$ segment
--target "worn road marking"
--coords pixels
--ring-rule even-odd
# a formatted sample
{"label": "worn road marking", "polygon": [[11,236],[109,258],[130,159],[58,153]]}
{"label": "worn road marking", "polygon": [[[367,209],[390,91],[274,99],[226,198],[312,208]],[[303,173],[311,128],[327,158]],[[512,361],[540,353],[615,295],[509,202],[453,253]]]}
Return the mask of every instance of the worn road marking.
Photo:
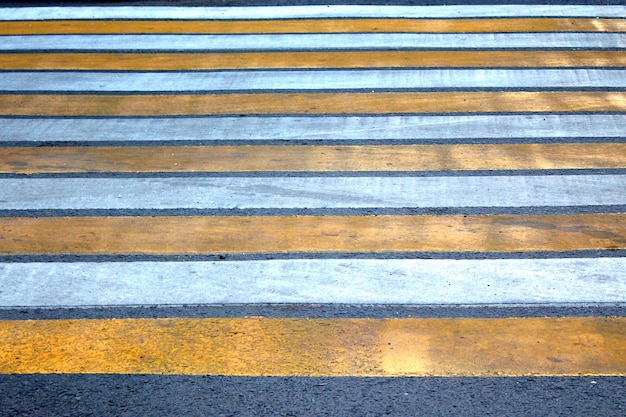
{"label": "worn road marking", "polygon": [[417,145],[365,146],[177,146],[74,147],[14,147],[0,148],[0,173],[29,174],[50,173],[105,172],[313,172],[420,171],[587,169],[626,168],[626,143],[584,143],[578,144]]}
{"label": "worn road marking", "polygon": [[0,20],[94,19],[94,15],[102,19],[146,19],[187,20],[200,19],[223,20],[243,19],[247,20],[268,19],[337,18],[471,18],[485,17],[489,18],[500,17],[505,18],[518,17],[522,14],[528,17],[569,17],[602,18],[609,17],[624,18],[625,6],[609,5],[532,5],[532,7],[522,7],[518,5],[501,5],[497,4],[481,5],[473,5],[419,6],[318,5],[274,7],[276,6],[180,7],[160,7],[156,6],[146,7],[91,7],[87,6],[75,7],[27,7],[3,8],[0,16]]}
{"label": "worn road marking", "polygon": [[36,51],[45,52],[60,51],[77,52],[81,51],[124,52],[162,52],[166,51],[177,52],[275,51],[284,50],[298,51],[309,50],[395,50],[402,49],[413,50],[462,49],[501,49],[504,44],[508,50],[519,48],[544,50],[559,49],[622,49],[626,47],[626,41],[622,33],[588,33],[546,32],[538,33],[371,33],[281,34],[214,35],[194,34],[187,35],[153,34],[127,35],[123,34],[79,35],[15,35],[3,36],[0,51]]}
{"label": "worn road marking", "polygon": [[626,66],[626,54],[622,51],[534,51],[352,51],[330,52],[269,52],[199,53],[13,53],[9,52],[0,54],[0,70],[108,70],[131,71],[187,70],[282,69],[363,68],[457,68],[467,67],[488,68],[531,68],[622,67]]}
{"label": "worn road marking", "polygon": [[176,305],[275,303],[308,303],[448,305],[531,303],[626,303],[626,258],[601,258],[531,259],[291,259],[229,261],[47,262],[4,263],[0,265],[0,281],[4,285],[0,294],[0,306],[17,308],[34,307]]}
{"label": "worn road marking", "polygon": [[618,317],[584,317],[576,318],[436,319],[293,319],[247,318],[42,320],[0,321],[0,374],[60,373],[162,374],[261,376],[526,376],[626,375],[626,356],[622,354],[626,339],[626,319]]}
{"label": "worn road marking", "polygon": [[45,34],[113,34],[117,33],[132,34],[201,34],[316,33],[440,33],[448,32],[471,33],[551,32],[626,32],[626,19],[556,18],[509,18],[507,19],[357,19],[255,20],[227,21],[203,20],[168,21],[140,20],[119,21],[111,20],[64,20],[42,21],[16,21],[4,22],[0,28],[0,35]]}
{"label": "worn road marking", "polygon": [[626,248],[626,213],[610,214],[541,215],[504,215],[394,216],[390,215],[372,216],[233,216],[190,217],[186,216],[134,217],[0,218],[0,253],[8,255],[27,254],[222,254],[286,253],[371,252],[515,252],[540,251],[615,250]]}
{"label": "worn road marking", "polygon": [[576,142],[583,138],[597,142],[625,137],[626,114],[492,114],[487,115],[413,115],[325,116],[322,124],[317,116],[303,116],[193,117],[178,118],[175,123],[169,118],[156,117],[128,118],[21,118],[1,117],[0,122],[4,128],[0,132],[0,143],[7,141],[39,142],[56,143],[66,141],[86,143],[105,141],[124,143],[131,141],[137,144],[164,141],[170,144],[180,141],[205,141],[252,140],[256,141],[295,140],[322,140],[343,141],[347,144],[354,140],[370,140],[374,143],[380,140],[397,140],[399,145],[405,140],[419,140],[426,144],[434,141],[440,143],[459,141],[488,142],[493,140],[530,141]]}
{"label": "worn road marking", "polygon": [[92,178],[34,178],[30,177],[0,178],[0,188],[3,192],[0,210],[58,210],[129,209],[150,210],[174,209],[229,210],[262,209],[267,212],[284,209],[322,209],[329,215],[333,209],[363,210],[379,209],[381,213],[390,208],[425,213],[434,207],[471,214],[473,209],[488,210],[533,208],[577,211],[587,205],[597,212],[600,207],[607,206],[606,211],[615,211],[615,206],[626,207],[626,175],[593,174],[553,175],[548,171],[525,175],[441,175],[427,176],[403,174],[389,176],[373,175],[344,176],[328,175],[286,176],[282,173],[264,176],[220,175],[214,176],[194,175],[172,178],[167,174],[146,178]]}
{"label": "worn road marking", "polygon": [[431,69],[394,69],[288,70],[229,71],[148,72],[56,71],[14,71],[2,73],[1,92],[43,92],[47,93],[90,92],[130,93],[149,92],[159,93],[172,92],[180,93],[189,92],[287,92],[360,90],[369,92],[385,90],[480,89],[484,90],[503,89],[513,90],[530,89],[572,90],[581,89],[626,89],[626,70],[622,69],[479,69]]}
{"label": "worn road marking", "polygon": [[136,116],[181,115],[282,114],[362,114],[441,113],[566,112],[626,112],[626,92],[583,92],[570,92],[427,92],[393,93],[332,93],[230,94],[166,95],[118,95],[6,94],[0,95],[0,115],[29,116]]}

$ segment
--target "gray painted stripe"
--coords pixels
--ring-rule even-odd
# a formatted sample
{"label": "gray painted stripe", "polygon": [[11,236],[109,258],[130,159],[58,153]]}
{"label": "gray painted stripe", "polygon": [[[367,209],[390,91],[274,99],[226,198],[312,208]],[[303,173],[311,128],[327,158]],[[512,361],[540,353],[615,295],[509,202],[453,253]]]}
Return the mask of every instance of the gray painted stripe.
{"label": "gray painted stripe", "polygon": [[313,303],[484,304],[525,303],[597,303],[626,301],[626,258],[575,258],[567,259],[442,260],[428,259],[396,260],[377,259],[277,260],[234,262],[37,263],[0,264],[0,305],[6,307],[125,305],[149,305],[227,303]]}
{"label": "gray painted stripe", "polygon": [[149,51],[207,51],[284,50],[387,49],[426,49],[449,48],[457,49],[476,48],[484,49],[541,48],[626,48],[626,37],[619,33],[524,33],[486,34],[327,34],[215,35],[28,35],[2,36],[0,46],[1,51],[20,50],[26,51],[55,50],[128,51],[132,50]]}
{"label": "gray painted stripe", "polygon": [[334,17],[391,18],[395,17],[420,18],[500,17],[534,16],[539,17],[624,17],[626,13],[626,6],[578,5],[537,5],[527,6],[521,5],[470,5],[430,6],[378,6],[318,5],[275,7],[270,6],[260,7],[50,7],[4,8],[0,9],[0,20],[88,19],[100,18],[105,19],[262,19],[287,18],[329,18]]}
{"label": "gray painted stripe", "polygon": [[48,118],[0,118],[0,142],[13,141],[114,141],[118,142],[139,141],[219,140],[368,140],[388,139],[403,140],[435,140],[507,138],[574,138],[579,137],[616,138],[625,137],[626,115],[481,115],[435,116],[313,117],[198,117],[170,119],[166,118],[94,118],[70,119]]}
{"label": "gray painted stripe", "polygon": [[202,178],[144,178],[136,179],[82,178],[62,178],[0,179],[0,188],[4,191],[0,203],[0,209],[165,209],[188,208],[208,209],[235,208],[340,208],[471,207],[496,207],[625,205],[626,201],[626,175],[560,175],[554,176],[428,177],[270,177],[260,178],[238,177]]}
{"label": "gray painted stripe", "polygon": [[164,91],[172,92],[179,91],[285,90],[344,89],[479,88],[543,88],[626,87],[626,70],[578,69],[574,70],[536,69],[512,70],[464,70],[435,69],[431,70],[367,70],[343,71],[339,70],[323,71],[265,71],[134,73],[70,72],[4,72],[0,81],[0,91]]}

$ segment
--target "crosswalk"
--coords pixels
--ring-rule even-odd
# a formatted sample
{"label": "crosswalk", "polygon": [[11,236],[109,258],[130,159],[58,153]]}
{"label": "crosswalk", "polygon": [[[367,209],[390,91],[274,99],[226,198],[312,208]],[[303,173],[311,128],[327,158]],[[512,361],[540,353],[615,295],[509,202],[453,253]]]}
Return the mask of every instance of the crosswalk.
{"label": "crosswalk", "polygon": [[[352,380],[430,378],[594,378],[623,387],[626,374],[626,168],[626,6],[519,6],[460,6],[107,7],[34,7],[0,9],[0,391],[24,398],[18,383],[95,377],[145,377],[208,376],[225,385],[226,378],[330,378]],[[625,404],[616,395],[604,407],[609,416]],[[365,408],[338,410],[338,414],[370,414]],[[298,414],[325,414],[330,411],[303,409]],[[100,408],[101,412],[123,415],[125,410]]]}

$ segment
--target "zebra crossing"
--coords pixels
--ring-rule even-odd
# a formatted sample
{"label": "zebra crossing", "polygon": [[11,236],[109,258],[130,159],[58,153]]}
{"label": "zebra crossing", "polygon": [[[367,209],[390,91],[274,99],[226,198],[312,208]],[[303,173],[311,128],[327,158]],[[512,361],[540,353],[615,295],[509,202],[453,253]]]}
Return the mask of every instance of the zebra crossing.
{"label": "zebra crossing", "polygon": [[[625,378],[626,228],[626,19],[625,6],[471,6],[104,7],[33,7],[0,9],[0,389],[14,413],[28,415],[27,407],[7,398],[25,397],[17,386],[24,381],[111,381],[154,375],[153,385],[177,376],[209,376],[219,383],[244,378],[326,378],[353,381],[424,378],[494,379],[602,377],[618,391]],[[626,405],[616,394],[604,407],[609,416]],[[299,414],[334,414],[328,410],[300,410]],[[125,414],[121,408],[99,408],[103,413]],[[365,408],[338,414],[370,414]]]}

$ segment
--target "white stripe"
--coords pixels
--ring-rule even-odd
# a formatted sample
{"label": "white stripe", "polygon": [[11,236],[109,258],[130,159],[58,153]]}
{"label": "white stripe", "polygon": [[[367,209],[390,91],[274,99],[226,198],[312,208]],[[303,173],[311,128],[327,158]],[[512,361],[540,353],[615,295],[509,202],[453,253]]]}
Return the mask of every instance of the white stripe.
{"label": "white stripe", "polygon": [[87,118],[65,119],[43,118],[0,118],[0,141],[120,141],[239,140],[385,140],[435,140],[507,138],[550,139],[585,137],[602,138],[606,137],[625,138],[626,115],[598,115],[479,115],[457,116],[409,116],[337,117],[325,116],[322,120],[318,117],[199,117],[171,119],[165,118]]}
{"label": "white stripe", "polygon": [[581,88],[588,87],[626,87],[626,70],[538,70],[534,69],[514,70],[419,70],[291,71],[210,72],[142,73],[62,72],[6,72],[0,80],[0,91],[121,91],[127,92],[144,91],[205,91],[254,90],[263,89],[267,90],[366,89],[473,88],[536,88],[559,87]]}
{"label": "white stripe", "polygon": [[197,51],[294,50],[321,50],[398,49],[422,49],[445,48],[463,49],[472,48],[488,49],[519,48],[626,48],[626,37],[619,33],[556,33],[452,34],[391,34],[360,34],[234,35],[20,35],[1,37],[0,50],[6,51],[13,50],[35,51],[39,50],[142,51]]}
{"label": "white stripe", "polygon": [[562,5],[464,5],[442,6],[356,6],[343,5],[240,7],[39,7],[5,8],[0,9],[0,20],[90,19],[261,19],[290,18],[321,18],[344,17],[367,18],[448,18],[477,17],[613,17],[620,18],[626,16],[626,6]]}
{"label": "white stripe", "polygon": [[626,258],[583,259],[444,260],[280,260],[236,262],[147,262],[125,263],[24,263],[0,264],[0,307],[128,305],[155,305],[221,303],[337,303],[462,304],[626,302]]}
{"label": "white stripe", "polygon": [[560,175],[554,176],[429,177],[347,177],[209,178],[154,178],[132,179],[77,178],[31,179],[0,179],[0,188],[3,192],[0,209],[160,209],[193,208],[201,209],[240,208],[379,208],[496,207],[611,205],[626,205],[626,175]]}

